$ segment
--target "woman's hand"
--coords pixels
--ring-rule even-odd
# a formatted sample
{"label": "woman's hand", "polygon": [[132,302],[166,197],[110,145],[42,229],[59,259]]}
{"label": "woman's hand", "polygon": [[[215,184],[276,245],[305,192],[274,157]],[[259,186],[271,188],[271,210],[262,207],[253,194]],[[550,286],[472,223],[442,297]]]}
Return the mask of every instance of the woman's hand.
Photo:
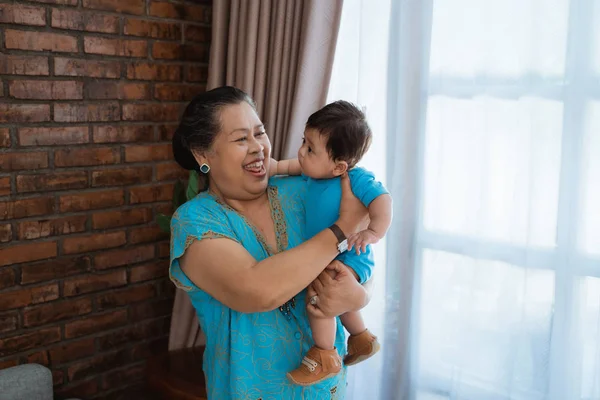
{"label": "woman's hand", "polygon": [[340,204],[340,212],[339,217],[336,223],[342,230],[347,237],[356,232],[360,231],[368,226],[368,210],[353,193],[351,188],[350,181],[347,173],[344,173],[341,177],[342,198]]}
{"label": "woman's hand", "polygon": [[308,288],[307,299],[317,295],[316,304],[307,304],[307,312],[319,318],[328,318],[335,317],[350,311],[356,311],[365,306],[368,300],[368,296],[366,291],[357,280],[350,269],[341,262],[334,260],[328,266],[326,270],[322,272]]}

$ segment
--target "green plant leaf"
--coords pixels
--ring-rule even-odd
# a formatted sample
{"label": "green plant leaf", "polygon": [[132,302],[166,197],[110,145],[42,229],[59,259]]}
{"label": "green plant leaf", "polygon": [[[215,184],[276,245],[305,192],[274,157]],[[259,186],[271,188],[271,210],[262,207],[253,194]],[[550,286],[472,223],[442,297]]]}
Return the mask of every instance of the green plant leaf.
{"label": "green plant leaf", "polygon": [[156,221],[160,229],[165,232],[170,233],[170,225],[171,217],[163,214],[158,214],[156,218]]}
{"label": "green plant leaf", "polygon": [[188,184],[186,194],[187,200],[189,200],[193,198],[198,194],[199,190],[199,177],[197,172],[195,171],[190,171],[188,182]]}
{"label": "green plant leaf", "polygon": [[178,180],[175,185],[173,195],[173,200],[172,202],[174,211],[180,206],[185,203],[186,199],[186,196],[184,186],[181,180]]}

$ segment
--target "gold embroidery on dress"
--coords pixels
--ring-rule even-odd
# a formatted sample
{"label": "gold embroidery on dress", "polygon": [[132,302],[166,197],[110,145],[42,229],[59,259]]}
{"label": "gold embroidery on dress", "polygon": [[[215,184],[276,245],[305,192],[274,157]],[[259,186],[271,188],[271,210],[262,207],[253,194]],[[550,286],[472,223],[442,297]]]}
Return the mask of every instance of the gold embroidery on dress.
{"label": "gold embroidery on dress", "polygon": [[268,186],[268,194],[272,217],[275,225],[275,229],[278,251],[279,252],[284,251],[288,247],[288,243],[287,226],[284,213],[283,212],[278,192],[278,188],[274,186]]}

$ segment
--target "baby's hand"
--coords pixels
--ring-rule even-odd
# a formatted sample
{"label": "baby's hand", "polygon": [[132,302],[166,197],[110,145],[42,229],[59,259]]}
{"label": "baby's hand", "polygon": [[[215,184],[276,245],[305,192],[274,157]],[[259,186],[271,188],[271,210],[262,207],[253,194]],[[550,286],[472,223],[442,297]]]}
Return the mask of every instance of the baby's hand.
{"label": "baby's hand", "polygon": [[366,229],[362,231],[351,235],[348,239],[348,244],[349,252],[354,246],[357,256],[362,252],[366,252],[366,246],[370,244],[374,244],[379,241],[379,237],[375,233],[375,232],[369,229]]}

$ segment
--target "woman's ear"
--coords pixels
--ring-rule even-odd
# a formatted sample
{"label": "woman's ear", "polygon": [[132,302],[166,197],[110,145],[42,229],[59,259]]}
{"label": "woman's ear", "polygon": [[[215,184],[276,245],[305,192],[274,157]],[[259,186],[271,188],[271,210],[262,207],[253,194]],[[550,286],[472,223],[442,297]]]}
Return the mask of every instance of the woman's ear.
{"label": "woman's ear", "polygon": [[198,164],[199,165],[201,165],[205,163],[208,164],[208,160],[206,156],[206,152],[202,151],[194,150],[192,150],[192,153],[194,157]]}
{"label": "woman's ear", "polygon": [[333,173],[335,177],[340,176],[346,172],[347,172],[348,168],[348,166],[347,162],[343,161],[335,161],[335,165]]}

